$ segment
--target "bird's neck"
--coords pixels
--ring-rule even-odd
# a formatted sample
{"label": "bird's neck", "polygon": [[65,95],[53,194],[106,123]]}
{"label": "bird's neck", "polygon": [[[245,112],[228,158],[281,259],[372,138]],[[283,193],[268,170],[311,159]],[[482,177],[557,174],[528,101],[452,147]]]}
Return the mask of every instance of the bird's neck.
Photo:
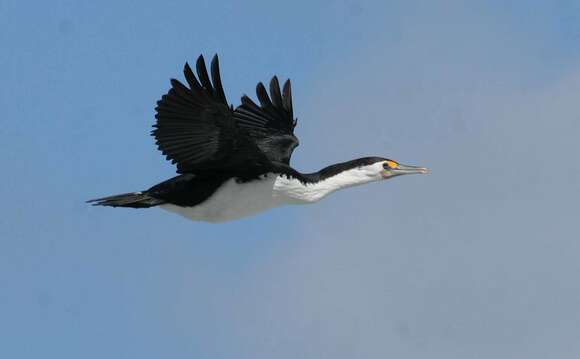
{"label": "bird's neck", "polygon": [[311,203],[316,202],[336,191],[341,189],[364,184],[378,180],[370,175],[365,171],[358,168],[354,168],[348,169],[334,173],[328,173],[327,168],[318,172],[302,175],[309,180],[305,181],[292,177],[280,176],[277,180],[274,189],[275,194],[284,197],[289,203]]}

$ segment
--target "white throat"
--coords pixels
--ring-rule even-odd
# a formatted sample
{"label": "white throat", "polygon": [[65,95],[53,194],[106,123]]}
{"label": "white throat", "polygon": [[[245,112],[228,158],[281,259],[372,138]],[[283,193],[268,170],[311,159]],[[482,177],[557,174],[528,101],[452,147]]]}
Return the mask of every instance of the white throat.
{"label": "white throat", "polygon": [[316,202],[328,195],[336,191],[341,189],[364,184],[382,179],[381,177],[376,175],[377,171],[370,171],[364,167],[360,167],[341,172],[335,175],[317,182],[305,184],[296,179],[283,176],[279,176],[276,181],[274,187],[274,195],[285,198],[287,203],[297,204],[302,203],[311,203]]}

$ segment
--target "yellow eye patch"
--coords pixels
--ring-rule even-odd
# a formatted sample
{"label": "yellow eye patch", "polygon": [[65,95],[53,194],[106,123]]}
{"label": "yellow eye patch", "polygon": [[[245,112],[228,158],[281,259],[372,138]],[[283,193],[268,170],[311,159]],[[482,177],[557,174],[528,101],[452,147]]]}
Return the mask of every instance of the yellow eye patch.
{"label": "yellow eye patch", "polygon": [[398,163],[394,161],[388,160],[386,162],[387,166],[391,169],[396,169],[394,168],[398,167]]}

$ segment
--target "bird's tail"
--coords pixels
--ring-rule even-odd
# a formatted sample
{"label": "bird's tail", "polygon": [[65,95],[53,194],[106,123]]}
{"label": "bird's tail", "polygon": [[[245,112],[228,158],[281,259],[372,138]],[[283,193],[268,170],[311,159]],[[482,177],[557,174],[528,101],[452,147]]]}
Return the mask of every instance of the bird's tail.
{"label": "bird's tail", "polygon": [[145,192],[131,192],[133,193],[128,193],[94,199],[87,201],[87,203],[91,203],[95,206],[125,207],[136,208],[147,208],[159,205],[165,202],[164,201],[151,196]]}

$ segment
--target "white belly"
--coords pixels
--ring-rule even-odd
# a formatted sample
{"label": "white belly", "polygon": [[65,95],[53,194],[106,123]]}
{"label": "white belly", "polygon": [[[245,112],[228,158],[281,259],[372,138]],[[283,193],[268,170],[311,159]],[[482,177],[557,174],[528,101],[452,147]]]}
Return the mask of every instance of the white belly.
{"label": "white belly", "polygon": [[269,174],[261,179],[243,183],[238,183],[233,179],[226,181],[215,193],[202,203],[193,207],[182,207],[171,204],[165,204],[160,206],[161,208],[181,215],[192,220],[212,222],[216,223],[234,220],[254,215],[261,212],[286,204],[304,202],[292,198],[287,195],[287,185],[290,181],[294,185],[298,185],[294,179],[289,181],[284,177],[280,177],[276,174]]}

